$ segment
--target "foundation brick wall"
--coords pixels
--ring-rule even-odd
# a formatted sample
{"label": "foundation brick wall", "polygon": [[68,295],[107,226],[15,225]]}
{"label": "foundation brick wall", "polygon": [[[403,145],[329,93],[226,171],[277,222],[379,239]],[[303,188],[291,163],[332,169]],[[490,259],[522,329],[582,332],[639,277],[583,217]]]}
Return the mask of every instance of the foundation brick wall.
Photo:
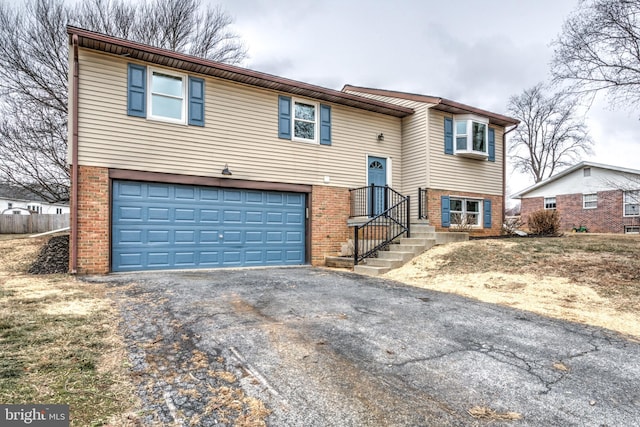
{"label": "foundation brick wall", "polygon": [[337,255],[342,246],[350,237],[347,222],[350,210],[350,197],[348,188],[324,186],[313,186],[311,197],[311,264],[315,266],[325,265],[325,257]]}
{"label": "foundation brick wall", "polygon": [[[441,196],[456,196],[467,197],[477,199],[487,199],[491,200],[492,214],[492,224],[491,228],[475,228],[470,231],[470,236],[496,236],[501,234],[503,213],[504,212],[503,197],[501,196],[477,193],[472,193],[449,190],[427,189],[427,207],[429,224],[436,227],[436,231],[450,231],[450,228],[441,226]],[[482,205],[480,214],[482,215]]]}
{"label": "foundation brick wall", "polygon": [[[80,166],[78,172],[78,223],[77,274],[103,274],[109,272],[110,252],[109,220],[110,216],[109,209],[109,185],[108,168]],[[71,210],[72,221],[76,211],[72,205]]]}
{"label": "foundation brick wall", "polygon": [[[583,194],[579,193],[556,196],[556,208],[560,216],[560,230],[569,233],[575,227],[585,226],[589,232],[606,233],[624,233],[624,227],[628,225],[640,225],[640,217],[623,217],[623,192],[619,190],[597,192],[597,209],[583,209]],[[543,208],[543,197],[521,199],[521,217],[525,222],[530,214]]]}

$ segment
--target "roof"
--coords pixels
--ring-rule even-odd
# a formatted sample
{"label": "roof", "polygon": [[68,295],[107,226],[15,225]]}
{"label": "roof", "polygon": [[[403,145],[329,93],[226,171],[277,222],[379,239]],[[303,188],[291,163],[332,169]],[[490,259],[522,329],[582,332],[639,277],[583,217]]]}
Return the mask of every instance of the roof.
{"label": "roof", "polygon": [[11,200],[29,201],[40,202],[44,202],[43,198],[26,189],[22,187],[17,186],[5,183],[0,183],[0,199]]}
{"label": "roof", "polygon": [[490,123],[504,127],[520,124],[519,120],[506,116],[443,98],[389,90],[361,87],[350,85],[345,85],[342,90],[343,92],[350,91],[354,91],[383,96],[392,97],[426,103],[434,104],[433,108],[437,110],[448,112],[454,114],[475,114],[489,118]]}
{"label": "roof", "polygon": [[548,178],[525,189],[511,196],[514,199],[522,198],[526,194],[545,186],[566,176],[577,170],[587,167],[591,167],[605,169],[626,174],[640,175],[640,170],[633,169],[603,164],[587,161],[583,161]]}
{"label": "roof", "polygon": [[401,118],[414,113],[413,109],[404,107],[306,83],[280,77],[236,66],[209,60],[177,52],[119,38],[67,25],[67,32],[70,37],[70,42],[77,35],[79,47],[121,56],[195,73],[206,75],[230,81],[324,101]]}

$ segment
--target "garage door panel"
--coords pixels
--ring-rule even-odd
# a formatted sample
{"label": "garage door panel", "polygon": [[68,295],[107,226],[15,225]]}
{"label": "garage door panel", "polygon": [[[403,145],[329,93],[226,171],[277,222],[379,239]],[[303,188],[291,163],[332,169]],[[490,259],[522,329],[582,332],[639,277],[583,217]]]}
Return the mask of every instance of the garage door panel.
{"label": "garage door panel", "polygon": [[114,181],[113,190],[112,257],[112,270],[125,271],[148,269],[194,268],[234,266],[305,264],[305,198],[303,194],[217,188],[123,181]]}

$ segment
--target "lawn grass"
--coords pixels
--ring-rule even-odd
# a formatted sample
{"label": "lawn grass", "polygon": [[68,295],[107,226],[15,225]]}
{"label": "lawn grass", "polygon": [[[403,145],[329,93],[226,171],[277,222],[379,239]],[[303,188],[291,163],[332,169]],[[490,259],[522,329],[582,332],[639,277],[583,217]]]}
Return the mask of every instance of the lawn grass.
{"label": "lawn grass", "polygon": [[15,240],[0,241],[0,371],[0,403],[16,403],[69,404],[71,426],[132,425],[123,415],[134,405],[132,389],[126,373],[126,357],[116,330],[118,318],[102,286],[79,282],[69,275],[52,275],[32,276],[25,273],[43,241],[21,241],[19,246]]}
{"label": "lawn grass", "polygon": [[476,241],[478,245],[463,245],[443,256],[442,272],[451,273],[480,273],[488,271],[495,271],[509,273],[533,273],[538,275],[564,277],[575,283],[588,285],[596,290],[599,295],[616,298],[622,310],[638,310],[640,306],[640,236],[614,235],[569,234],[561,237],[537,238],[516,238],[504,240],[504,245],[485,245],[479,250],[482,240]]}

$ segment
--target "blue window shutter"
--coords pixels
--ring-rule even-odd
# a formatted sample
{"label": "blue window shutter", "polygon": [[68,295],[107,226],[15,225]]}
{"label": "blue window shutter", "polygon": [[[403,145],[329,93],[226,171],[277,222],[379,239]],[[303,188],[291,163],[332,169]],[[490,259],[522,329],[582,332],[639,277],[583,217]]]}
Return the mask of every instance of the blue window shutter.
{"label": "blue window shutter", "polygon": [[449,118],[444,118],[444,142],[445,146],[444,150],[445,154],[454,155],[453,144],[453,119]]}
{"label": "blue window shutter", "polygon": [[486,200],[485,198],[484,203],[484,212],[483,210],[484,216],[483,214],[484,220],[484,228],[491,228],[492,224],[492,216],[491,212],[492,208],[492,204],[491,200]]}
{"label": "blue window shutter", "polygon": [[278,112],[279,117],[278,126],[278,134],[279,138],[286,139],[291,139],[291,127],[292,129],[291,116],[292,112],[291,97],[279,95]]}
{"label": "blue window shutter", "polygon": [[127,114],[131,116],[146,117],[146,66],[128,63],[128,85],[127,108]]}
{"label": "blue window shutter", "polygon": [[450,225],[450,200],[449,196],[441,196],[441,223],[442,227],[449,227]]}
{"label": "blue window shutter", "polygon": [[204,126],[204,79],[193,77],[189,77],[188,104],[188,125]]}
{"label": "blue window shutter", "polygon": [[488,160],[494,162],[495,162],[495,130],[491,128],[489,128],[488,133]]}
{"label": "blue window shutter", "polygon": [[331,107],[326,105],[320,104],[320,144],[325,145],[331,145]]}

